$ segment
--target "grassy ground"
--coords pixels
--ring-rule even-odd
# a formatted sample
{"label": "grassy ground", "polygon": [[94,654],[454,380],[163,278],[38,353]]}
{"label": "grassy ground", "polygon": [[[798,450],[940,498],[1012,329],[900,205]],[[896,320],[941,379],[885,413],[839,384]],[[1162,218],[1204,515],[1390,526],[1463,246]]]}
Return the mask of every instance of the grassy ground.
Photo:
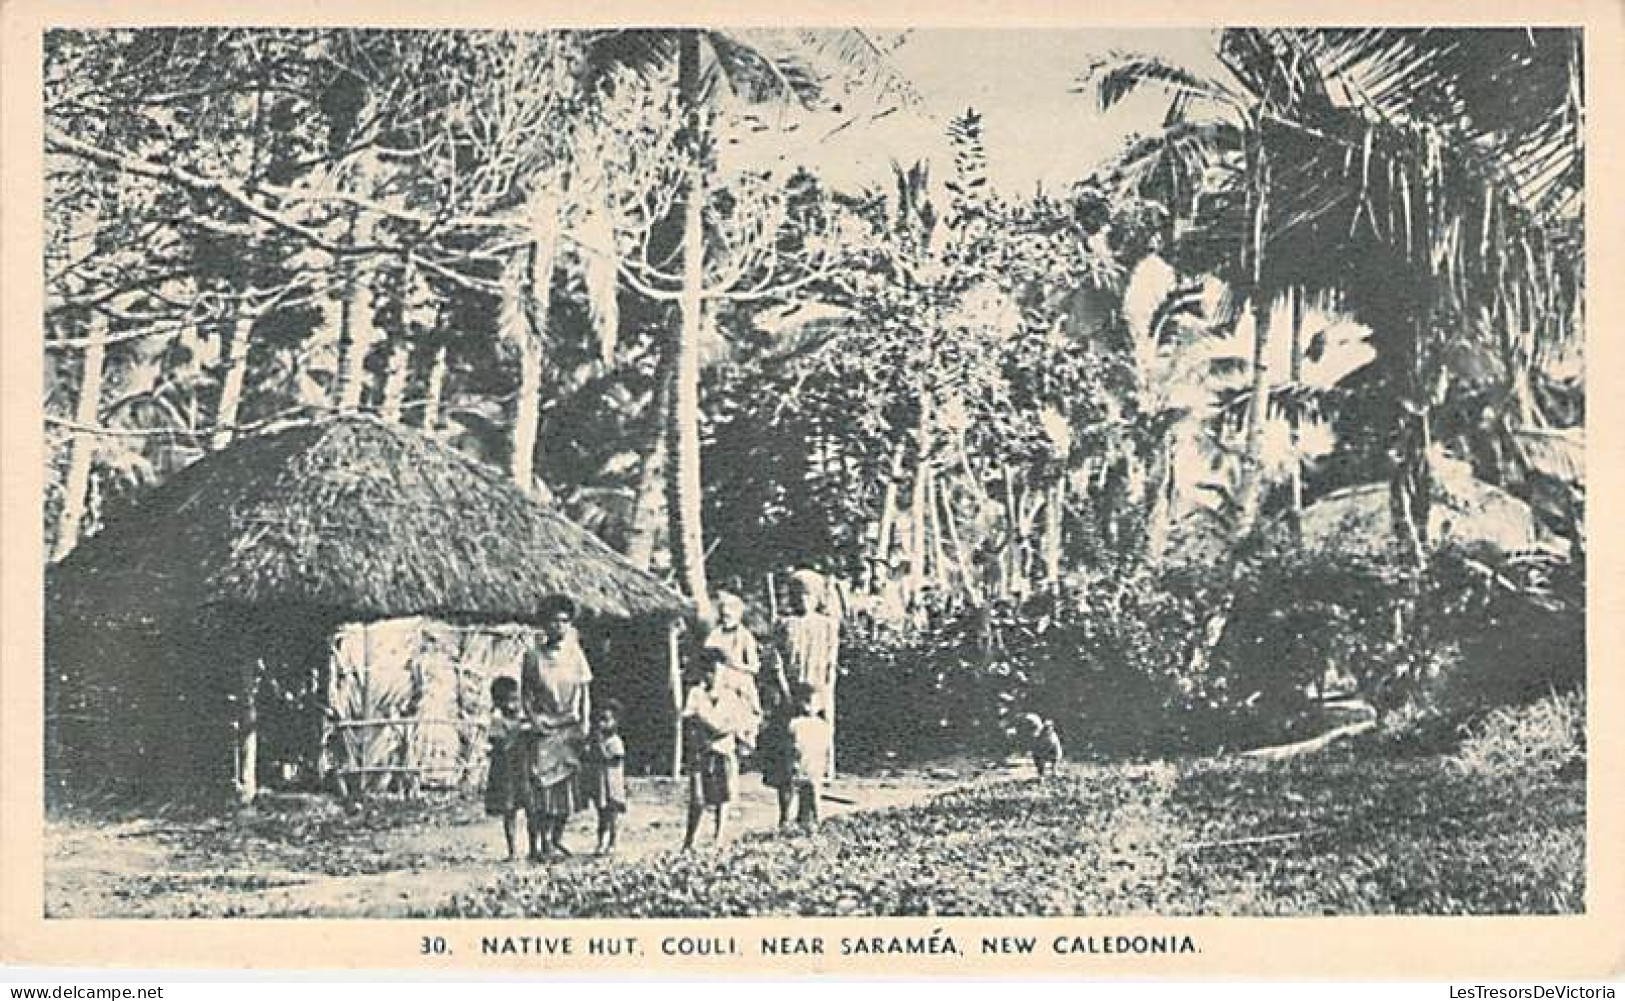
{"label": "grassy ground", "polygon": [[[669,780],[637,779],[618,859],[577,858],[544,867],[504,860],[499,827],[471,797],[385,802],[349,809],[322,798],[270,801],[247,813],[113,812],[85,807],[53,814],[46,823],[46,914],[55,917],[234,917],[581,916],[1179,914],[1235,915],[1572,913],[1583,909],[1585,785],[1579,706],[1557,703],[1491,720],[1452,753],[1407,754],[1377,738],[1286,761],[1239,759],[1074,764],[1042,786],[992,761],[842,780],[835,791],[851,800],[815,835],[778,834],[771,793],[747,775],[733,845],[686,854],[674,851],[682,831],[683,787]],[[592,844],[592,817],[582,814],[568,836],[579,849]]]}
{"label": "grassy ground", "polygon": [[1584,907],[1584,782],[1582,777],[1485,777],[1443,758],[1363,760],[1337,752],[1301,762],[1205,761],[1074,766],[1049,784],[1004,779],[951,792],[922,804],[836,819],[812,836],[757,834],[723,850],[594,864],[565,873],[509,872],[431,912],[440,916],[607,916],[1181,914],[1233,915],[1570,913]]}
{"label": "grassy ground", "polygon": [[[238,917],[401,917],[435,907],[451,896],[475,891],[517,868],[531,872],[530,864],[507,862],[499,822],[484,815],[478,796],[445,795],[412,801],[382,800],[347,808],[325,797],[271,797],[245,812],[79,806],[53,812],[46,822],[45,911],[50,917],[141,918]],[[622,830],[622,858],[660,856],[682,839],[683,787],[667,779],[632,779],[633,811]],[[969,772],[920,772],[842,779],[840,793],[857,804],[837,811],[874,809],[919,802],[952,787]],[[777,817],[772,792],[748,776],[734,821],[740,832],[770,828]],[[573,823],[566,840],[579,852],[592,846],[594,817],[584,812]],[[545,870],[552,879],[592,861],[581,857]]]}

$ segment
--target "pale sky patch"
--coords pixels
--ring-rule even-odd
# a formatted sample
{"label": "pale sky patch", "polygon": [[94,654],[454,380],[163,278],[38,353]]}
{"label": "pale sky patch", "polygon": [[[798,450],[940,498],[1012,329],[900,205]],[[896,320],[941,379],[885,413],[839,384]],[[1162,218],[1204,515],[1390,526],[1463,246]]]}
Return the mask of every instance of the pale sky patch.
{"label": "pale sky patch", "polygon": [[1099,112],[1093,93],[1072,93],[1073,82],[1090,62],[1115,50],[1153,54],[1207,73],[1219,71],[1212,52],[1214,32],[1206,29],[1114,29],[1034,30],[939,29],[914,31],[890,56],[893,65],[920,93],[921,105],[874,117],[896,102],[876,103],[870,95],[845,103],[840,114],[757,109],[764,131],[744,133],[724,149],[736,164],[807,165],[832,185],[845,189],[890,184],[890,164],[929,160],[935,180],[947,178],[953,163],[945,132],[951,119],[972,107],[983,115],[991,184],[1003,194],[1030,193],[1039,184],[1054,192],[1085,176],[1120,148],[1127,136],[1157,128],[1167,107],[1167,97],[1153,89],[1132,97],[1107,113]]}

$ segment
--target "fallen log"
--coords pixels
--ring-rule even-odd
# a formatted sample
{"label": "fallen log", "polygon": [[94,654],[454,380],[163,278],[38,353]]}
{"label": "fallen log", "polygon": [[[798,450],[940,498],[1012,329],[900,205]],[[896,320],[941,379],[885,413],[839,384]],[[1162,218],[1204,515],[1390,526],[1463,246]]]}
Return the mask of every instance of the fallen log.
{"label": "fallen log", "polygon": [[1338,741],[1367,731],[1377,726],[1376,711],[1365,705],[1369,715],[1362,719],[1336,727],[1316,737],[1300,741],[1241,752],[1242,757],[1264,760],[1282,760],[1320,751]]}
{"label": "fallen log", "polygon": [[1317,832],[1312,830],[1241,838],[1219,841],[1190,843],[1181,847],[1185,851],[1196,851],[1219,848],[1227,848],[1289,841],[1299,839]]}

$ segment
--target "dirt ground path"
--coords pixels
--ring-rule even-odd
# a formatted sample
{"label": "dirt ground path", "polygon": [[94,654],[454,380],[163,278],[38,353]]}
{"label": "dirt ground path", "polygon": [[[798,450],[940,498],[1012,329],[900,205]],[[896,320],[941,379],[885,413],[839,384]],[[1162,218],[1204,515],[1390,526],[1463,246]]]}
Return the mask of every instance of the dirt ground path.
{"label": "dirt ground path", "polygon": [[[113,824],[82,819],[48,821],[46,832],[45,898],[47,915],[59,917],[330,917],[398,918],[431,911],[460,894],[482,887],[509,870],[534,866],[526,860],[508,861],[499,822],[466,808],[451,816],[300,842],[297,835],[245,833],[239,821],[223,818],[182,823],[140,819]],[[914,804],[963,784],[1010,774],[1005,765],[973,772],[944,769],[838,780],[830,791],[854,804],[823,803],[826,816]],[[682,787],[666,779],[635,779],[632,812],[623,821],[617,858],[634,859],[678,849],[682,840],[685,810]],[[732,815],[731,836],[769,829],[777,822],[777,802],[755,776],[747,776]],[[595,816],[585,811],[574,820],[565,838],[577,857],[545,864],[555,869],[583,864],[595,843]],[[698,850],[709,850],[709,826],[702,828]]]}

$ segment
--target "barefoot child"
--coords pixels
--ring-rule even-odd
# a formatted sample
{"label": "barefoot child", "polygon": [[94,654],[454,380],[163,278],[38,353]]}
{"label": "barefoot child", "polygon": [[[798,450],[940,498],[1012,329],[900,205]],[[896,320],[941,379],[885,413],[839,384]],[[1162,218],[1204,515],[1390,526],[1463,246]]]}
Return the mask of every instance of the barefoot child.
{"label": "barefoot child", "polygon": [[827,771],[830,735],[827,719],[819,706],[816,689],[805,683],[798,683],[792,687],[793,716],[787,722],[786,760],[778,790],[780,827],[788,826],[792,806],[796,806],[796,822],[810,829],[817,827],[819,820],[819,802]]}
{"label": "barefoot child", "polygon": [[618,701],[608,700],[596,709],[586,751],[588,798],[598,812],[597,854],[611,854],[615,849],[619,816],[627,810],[627,798],[625,772],[625,746],[618,729],[622,707]]}
{"label": "barefoot child", "polygon": [[731,688],[720,678],[723,654],[711,648],[703,655],[701,680],[689,692],[682,715],[688,734],[690,753],[690,794],[684,848],[691,849],[703,815],[708,808],[714,812],[714,841],[723,842],[728,806],[735,796],[738,784],[737,735],[743,713]]}
{"label": "barefoot child", "polygon": [[509,860],[517,858],[516,829],[518,813],[525,809],[528,786],[524,770],[525,730],[520,704],[519,684],[513,677],[496,677],[491,684],[493,711],[488,730],[488,753],[489,769],[485,792],[485,807],[488,815],[502,817]]}
{"label": "barefoot child", "polygon": [[1053,721],[1028,713],[1025,719],[1030,729],[1029,747],[1034,763],[1038,778],[1042,780],[1059,766],[1063,756],[1063,749]]}

